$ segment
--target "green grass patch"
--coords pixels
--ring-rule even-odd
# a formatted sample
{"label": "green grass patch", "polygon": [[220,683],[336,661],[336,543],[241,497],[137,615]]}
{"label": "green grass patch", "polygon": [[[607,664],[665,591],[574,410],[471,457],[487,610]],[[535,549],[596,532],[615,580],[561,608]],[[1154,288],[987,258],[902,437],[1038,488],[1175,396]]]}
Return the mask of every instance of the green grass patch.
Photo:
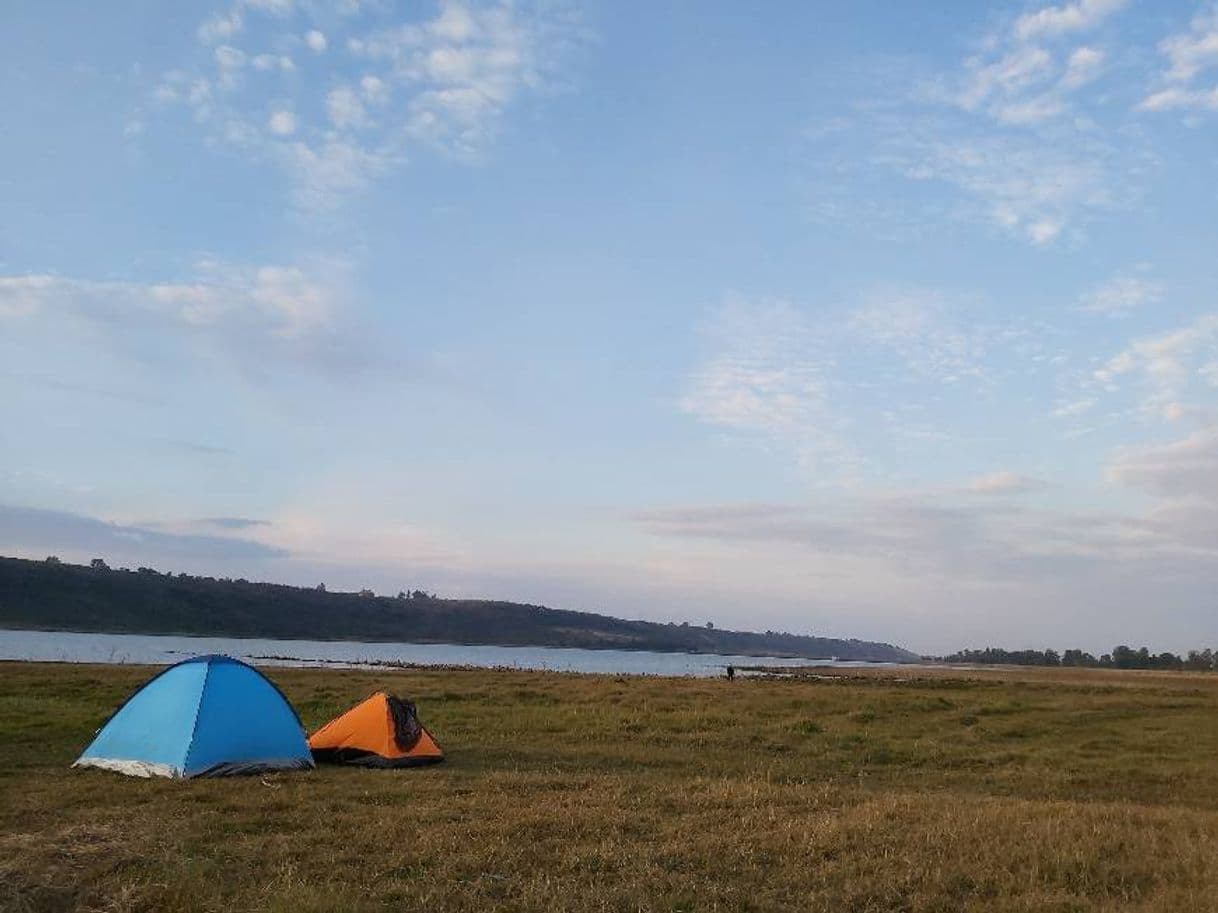
{"label": "green grass patch", "polygon": [[103,720],[151,671],[147,669],[0,663],[0,911],[322,911],[456,910],[562,911],[780,910],[835,911],[1168,911],[1209,909],[1218,895],[1218,677],[1056,675],[1014,671],[971,679],[900,670],[726,682],[499,671],[267,670],[313,728],[381,686],[418,701],[421,717],[450,754],[446,765],[399,772],[322,768],[310,773],[188,782],[145,781],[67,768]]}

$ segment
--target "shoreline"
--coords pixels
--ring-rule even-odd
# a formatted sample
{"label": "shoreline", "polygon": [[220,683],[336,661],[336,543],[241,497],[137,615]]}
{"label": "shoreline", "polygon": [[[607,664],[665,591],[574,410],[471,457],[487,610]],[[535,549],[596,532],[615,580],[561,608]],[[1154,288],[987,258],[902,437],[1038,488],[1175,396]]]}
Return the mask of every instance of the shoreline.
{"label": "shoreline", "polygon": [[912,661],[905,662],[875,659],[842,659],[832,656],[814,656],[791,653],[723,653],[695,650],[666,650],[624,645],[589,646],[585,645],[564,645],[545,643],[518,643],[486,640],[468,641],[419,639],[415,640],[366,640],[318,637],[284,637],[269,635],[236,635],[221,633],[108,629],[104,630],[52,627],[11,627],[0,624],[0,635],[6,632],[27,633],[95,635],[103,636],[166,637],[244,641],[269,641],[287,643],[343,644],[377,646],[420,646],[491,647],[505,649],[536,649],[599,652],[614,652],[676,656],[740,657],[758,659],[802,660],[810,663],[829,662],[846,664],[887,665],[921,665]]}

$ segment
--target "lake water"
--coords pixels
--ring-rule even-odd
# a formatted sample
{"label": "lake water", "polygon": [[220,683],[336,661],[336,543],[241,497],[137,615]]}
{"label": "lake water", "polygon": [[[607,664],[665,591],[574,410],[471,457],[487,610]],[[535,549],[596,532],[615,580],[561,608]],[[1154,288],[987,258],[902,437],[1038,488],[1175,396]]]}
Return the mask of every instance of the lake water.
{"label": "lake water", "polygon": [[0,629],[0,660],[123,664],[170,664],[193,655],[219,653],[242,659],[259,666],[359,666],[396,663],[510,668],[597,673],[703,677],[723,675],[726,665],[805,666],[865,666],[869,663],[766,657],[540,647],[432,644],[343,642],[33,631]]}

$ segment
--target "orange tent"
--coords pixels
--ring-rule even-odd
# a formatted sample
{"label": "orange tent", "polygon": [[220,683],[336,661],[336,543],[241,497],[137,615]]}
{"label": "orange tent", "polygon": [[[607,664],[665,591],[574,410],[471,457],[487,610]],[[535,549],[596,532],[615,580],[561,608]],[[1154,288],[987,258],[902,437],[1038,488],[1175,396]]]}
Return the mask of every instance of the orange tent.
{"label": "orange tent", "polygon": [[431,736],[418,721],[414,704],[380,691],[320,728],[309,737],[308,743],[316,760],[383,768],[415,766],[443,761],[444,754]]}

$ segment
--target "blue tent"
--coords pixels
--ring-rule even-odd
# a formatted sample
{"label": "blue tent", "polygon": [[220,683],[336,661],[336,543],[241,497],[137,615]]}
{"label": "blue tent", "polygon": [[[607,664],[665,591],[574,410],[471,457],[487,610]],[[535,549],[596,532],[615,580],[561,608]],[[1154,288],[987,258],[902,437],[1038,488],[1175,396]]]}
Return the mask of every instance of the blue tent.
{"label": "blue tent", "polygon": [[280,691],[257,670],[233,658],[212,655],[198,657],[173,665],[146,683],[109,719],[73,766],[102,768],[136,776],[164,776],[178,778],[227,775],[277,769],[306,769],[314,766],[300,719]]}

